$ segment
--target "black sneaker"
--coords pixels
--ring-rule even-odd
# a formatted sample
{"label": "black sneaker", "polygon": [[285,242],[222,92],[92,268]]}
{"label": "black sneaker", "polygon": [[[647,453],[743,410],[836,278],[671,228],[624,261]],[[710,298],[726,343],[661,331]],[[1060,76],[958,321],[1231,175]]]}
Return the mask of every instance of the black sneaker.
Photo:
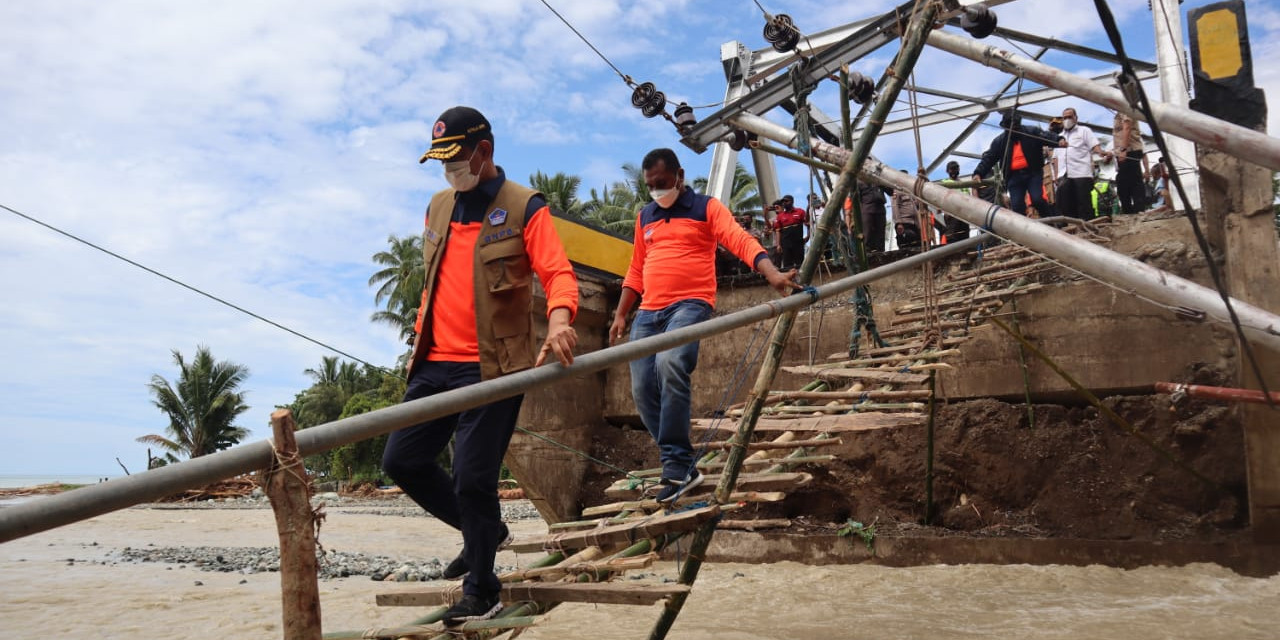
{"label": "black sneaker", "polygon": [[[447,580],[453,580],[463,578],[468,574],[470,570],[462,552],[445,567],[442,573],[442,577]],[[503,522],[502,527],[502,538],[496,550],[500,551],[508,547],[514,541],[514,536],[510,531],[508,527]]]}
{"label": "black sneaker", "polygon": [[663,484],[665,485],[657,495],[657,501],[662,504],[668,504],[673,503],[693,489],[701,485],[704,480],[704,476],[695,468],[693,468],[687,480],[663,479]]}
{"label": "black sneaker", "polygon": [[460,600],[446,611],[442,619],[445,625],[451,626],[471,621],[487,620],[497,615],[504,608],[496,595],[487,598],[466,594]]}

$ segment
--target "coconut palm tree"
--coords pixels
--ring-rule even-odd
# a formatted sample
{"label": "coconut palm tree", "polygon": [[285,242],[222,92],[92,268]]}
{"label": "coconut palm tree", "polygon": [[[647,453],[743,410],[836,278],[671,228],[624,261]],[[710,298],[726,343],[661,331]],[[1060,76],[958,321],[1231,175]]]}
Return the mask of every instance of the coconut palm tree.
{"label": "coconut palm tree", "polygon": [[[736,215],[760,212],[762,208],[758,185],[755,178],[740,161],[736,166],[730,197],[725,204]],[[708,183],[708,178],[700,177],[693,181],[694,188],[700,193],[705,193]]]}
{"label": "coconut palm tree", "polygon": [[582,204],[577,198],[577,192],[581,183],[580,177],[559,172],[553,175],[548,175],[538,171],[530,177],[530,186],[543,194],[548,205],[555,211],[576,217],[581,215]]}
{"label": "coconut palm tree", "polygon": [[170,419],[166,431],[168,437],[152,434],[137,438],[138,442],[155,445],[174,453],[194,458],[228,448],[237,444],[248,435],[248,430],[234,424],[237,417],[250,408],[244,401],[245,393],[238,389],[250,374],[248,368],[228,361],[216,361],[206,346],[200,345],[194,358],[189,364],[178,350],[172,352],[174,362],[179,368],[179,375],[173,385],[158,374],[152,377],[148,387],[154,397],[153,404]]}
{"label": "coconut palm tree", "polygon": [[376,323],[385,324],[397,329],[402,340],[412,339],[425,279],[423,264],[421,236],[413,235],[398,237],[391,234],[388,238],[389,249],[373,254],[374,263],[383,267],[369,278],[368,286],[378,286],[375,296],[375,304],[385,304],[385,309],[372,314],[371,319]]}
{"label": "coconut palm tree", "polygon": [[369,277],[368,285],[379,287],[375,293],[375,304],[383,304],[384,300],[401,299],[410,299],[413,305],[417,305],[425,277],[422,261],[422,239],[420,235],[409,235],[402,237],[391,235],[388,238],[389,249],[377,253],[372,256],[374,264],[384,267]]}
{"label": "coconut palm tree", "polygon": [[583,219],[608,230],[629,237],[634,231],[635,217],[642,204],[636,200],[635,194],[626,182],[615,182],[612,188],[606,186],[599,194],[595,189],[591,189],[591,198],[583,206]]}

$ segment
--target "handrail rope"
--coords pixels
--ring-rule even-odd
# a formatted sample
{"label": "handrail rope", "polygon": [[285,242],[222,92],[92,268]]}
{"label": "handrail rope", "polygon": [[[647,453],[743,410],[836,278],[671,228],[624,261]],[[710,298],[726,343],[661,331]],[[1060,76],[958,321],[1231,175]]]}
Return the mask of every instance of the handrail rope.
{"label": "handrail rope", "polygon": [[[1215,287],[1225,306],[1232,324],[1256,378],[1272,410],[1278,409],[1270,394],[1252,345],[1245,334],[1225,286],[1220,269],[1213,257],[1208,243],[1177,171],[1169,171],[1170,177],[1184,205],[1185,215],[1190,224]],[[1094,0],[1101,21],[1122,65],[1123,73],[1131,79],[1136,79],[1137,75],[1124,49],[1122,38],[1106,0]],[[1152,136],[1163,155],[1168,158],[1173,157],[1153,112],[1151,104],[1141,83],[1135,81],[1136,104],[1130,105],[1141,112],[1151,128]]]}

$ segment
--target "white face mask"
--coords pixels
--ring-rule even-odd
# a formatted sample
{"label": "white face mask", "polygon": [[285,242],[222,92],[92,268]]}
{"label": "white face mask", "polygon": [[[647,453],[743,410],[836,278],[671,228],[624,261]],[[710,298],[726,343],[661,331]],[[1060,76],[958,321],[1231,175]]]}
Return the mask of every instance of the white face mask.
{"label": "white face mask", "polygon": [[1074,128],[1076,124],[1076,119],[1072,118],[1063,118],[1063,128],[1069,130]]}
{"label": "white face mask", "polygon": [[[479,182],[480,178],[479,174],[472,174],[470,171],[470,159],[461,161],[447,162],[443,162],[445,177],[451,187],[460,192],[466,192],[475,188]],[[481,169],[482,173],[484,164],[482,162]]]}
{"label": "white face mask", "polygon": [[682,189],[682,186],[678,180],[674,188],[666,189],[654,189],[650,190],[650,194],[658,205],[662,208],[666,209],[673,205],[679,196]]}

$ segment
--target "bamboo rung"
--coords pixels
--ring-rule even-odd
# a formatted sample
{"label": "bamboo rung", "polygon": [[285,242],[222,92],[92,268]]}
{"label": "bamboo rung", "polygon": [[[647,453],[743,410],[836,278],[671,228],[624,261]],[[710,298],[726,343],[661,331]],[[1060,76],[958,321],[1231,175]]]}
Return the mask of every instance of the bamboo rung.
{"label": "bamboo rung", "polygon": [[[842,440],[838,438],[829,438],[825,439],[813,439],[784,442],[752,442],[747,445],[747,450],[751,451],[817,447],[834,446],[842,444]],[[706,444],[706,448],[723,449],[731,449],[734,445],[728,441],[718,441]]]}
{"label": "bamboo rung", "polygon": [[[673,584],[651,585],[613,582],[595,583],[524,582],[503,585],[499,598],[504,602],[528,602],[551,603],[574,602],[627,605],[649,605],[678,594],[686,594],[692,589],[689,585]],[[380,606],[436,606],[450,604],[460,593],[455,585],[411,592],[382,594],[376,595],[376,603]]]}
{"label": "bamboo rung", "polygon": [[[942,300],[935,303],[936,308],[940,309],[993,300],[1002,299],[1009,296],[1021,295],[1042,289],[1046,286],[1037,282],[1023,286],[1000,289],[969,295],[964,295]],[[895,314],[906,314],[924,310],[928,307],[923,303],[911,303],[900,306],[894,310]]]}
{"label": "bamboo rung", "polygon": [[633,543],[640,539],[651,538],[661,534],[691,532],[720,513],[719,505],[714,505],[668,515],[652,515],[631,521],[589,530],[568,532],[517,540],[510,548],[518,552],[533,552],[545,550],[579,549],[591,546],[601,546],[619,543]]}
{"label": "bamboo rung", "polygon": [[[735,488],[739,490],[770,491],[788,489],[805,484],[812,480],[812,474],[800,472],[790,473],[768,473],[746,474],[739,475]],[[636,495],[644,490],[640,487],[628,488],[629,481],[621,480],[605,490],[606,496],[615,497],[624,497]],[[720,474],[706,474],[702,486],[693,489],[691,495],[699,495],[713,491],[720,478]],[[780,460],[774,459],[770,461],[776,464]]]}
{"label": "bamboo rung", "polygon": [[[924,425],[926,417],[922,414],[908,413],[858,413],[852,414],[800,417],[791,419],[785,418],[760,418],[755,428],[757,432],[773,432],[790,430],[809,432],[848,432]],[[713,427],[713,419],[699,419],[692,421],[692,430],[706,430]]]}
{"label": "bamboo rung", "polygon": [[[587,508],[582,511],[582,517],[589,517],[631,510],[639,510],[654,511],[661,506],[653,499],[646,500],[639,500],[621,501]],[[786,492],[766,492],[751,491],[731,493],[727,504],[722,506],[722,511],[728,511],[736,508],[735,503],[746,503],[779,502],[786,498]]]}

